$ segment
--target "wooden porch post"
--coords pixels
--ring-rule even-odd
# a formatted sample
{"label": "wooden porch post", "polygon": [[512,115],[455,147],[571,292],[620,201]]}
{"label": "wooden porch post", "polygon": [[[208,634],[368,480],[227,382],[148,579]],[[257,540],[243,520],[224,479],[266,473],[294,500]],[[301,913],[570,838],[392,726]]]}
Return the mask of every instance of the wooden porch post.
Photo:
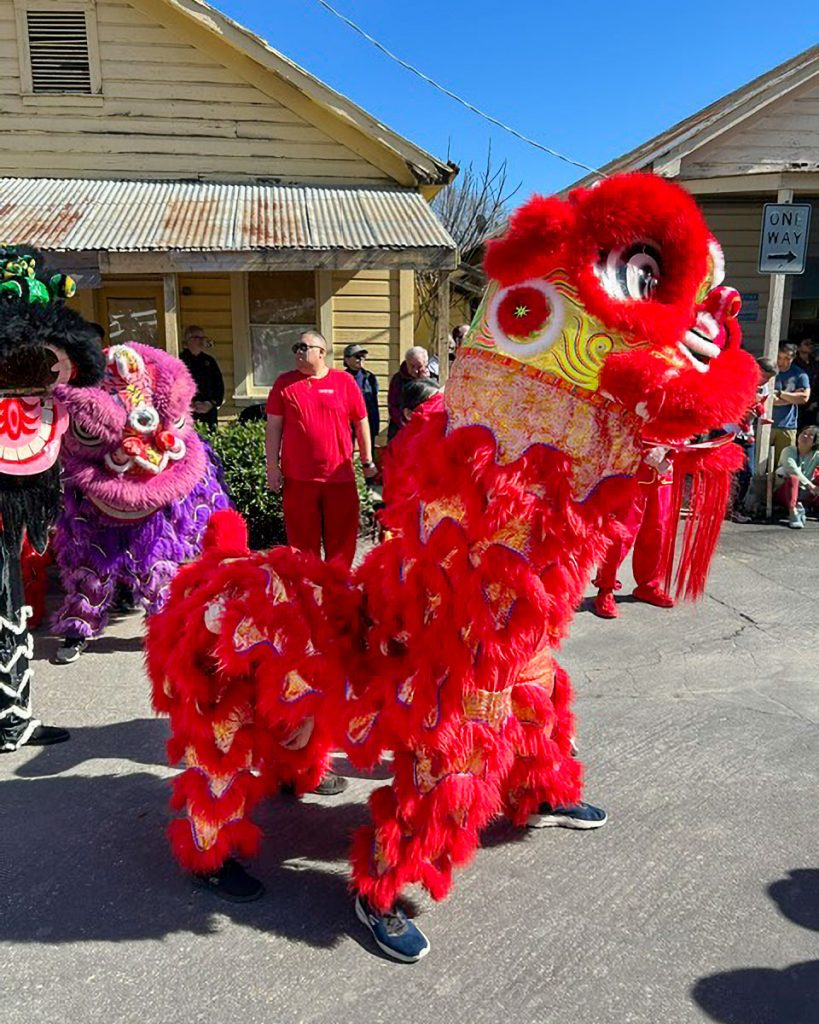
{"label": "wooden porch post", "polygon": [[439,380],[442,385],[446,383],[449,370],[449,331],[450,297],[449,272],[440,272],[438,276],[437,295],[437,324],[435,344],[435,351],[438,357],[439,365]]}
{"label": "wooden porch post", "polygon": [[178,357],[180,349],[179,342],[179,304],[178,279],[176,273],[164,273],[163,278],[164,304],[164,322],[166,351],[171,355]]}

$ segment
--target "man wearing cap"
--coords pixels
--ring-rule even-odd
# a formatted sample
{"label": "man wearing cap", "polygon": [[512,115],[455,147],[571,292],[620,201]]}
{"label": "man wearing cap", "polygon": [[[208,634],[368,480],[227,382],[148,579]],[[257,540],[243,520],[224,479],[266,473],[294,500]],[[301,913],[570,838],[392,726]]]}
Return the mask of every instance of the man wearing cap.
{"label": "man wearing cap", "polygon": [[368,357],[368,352],[363,346],[356,344],[348,344],[344,350],[343,357],[346,370],[355,380],[363,396],[367,412],[371,438],[374,444],[380,429],[380,415],[378,401],[378,383],[375,375],[364,368],[364,360]]}

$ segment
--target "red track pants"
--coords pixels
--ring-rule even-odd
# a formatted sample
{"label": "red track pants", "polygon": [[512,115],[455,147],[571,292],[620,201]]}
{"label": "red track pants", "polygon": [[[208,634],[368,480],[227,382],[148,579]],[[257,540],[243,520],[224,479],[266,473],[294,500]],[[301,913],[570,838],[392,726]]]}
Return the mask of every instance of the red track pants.
{"label": "red track pants", "polygon": [[599,589],[616,590],[618,570],[633,544],[632,570],[636,585],[643,587],[662,588],[661,571],[661,557],[669,525],[669,509],[671,494],[671,480],[661,480],[640,488],[639,496],[622,522],[625,532],[623,539],[612,543],[600,568],[595,582]]}
{"label": "red track pants", "polygon": [[325,559],[342,558],[347,566],[351,566],[355,554],[358,529],[359,501],[355,482],[341,483],[329,483],[318,481],[302,481],[286,478],[283,485],[283,513],[288,542],[292,547],[311,552],[320,557],[323,541]]}

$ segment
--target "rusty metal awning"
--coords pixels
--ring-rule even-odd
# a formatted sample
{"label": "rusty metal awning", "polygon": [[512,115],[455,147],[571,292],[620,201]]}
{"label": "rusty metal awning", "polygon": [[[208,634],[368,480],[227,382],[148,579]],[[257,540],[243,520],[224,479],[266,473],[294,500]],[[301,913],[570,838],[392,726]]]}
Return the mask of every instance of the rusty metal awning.
{"label": "rusty metal awning", "polygon": [[409,190],[372,187],[326,187],[192,182],[27,178],[0,178],[0,243],[26,243],[57,253],[164,254],[166,260],[189,254],[238,254],[242,265],[310,262],[316,266],[379,265],[379,254],[395,254],[389,265],[402,265],[402,253],[408,266],[425,266],[443,269],[455,266],[456,245],[420,193]]}

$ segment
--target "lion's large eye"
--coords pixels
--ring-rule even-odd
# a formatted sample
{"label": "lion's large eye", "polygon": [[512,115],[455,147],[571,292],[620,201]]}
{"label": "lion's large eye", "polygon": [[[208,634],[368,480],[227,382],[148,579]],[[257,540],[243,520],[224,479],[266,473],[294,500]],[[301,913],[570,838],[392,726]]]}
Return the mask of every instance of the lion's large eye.
{"label": "lion's large eye", "polygon": [[605,291],[613,298],[619,300],[648,300],[652,299],[660,281],[662,273],[661,255],[657,246],[647,242],[638,242],[626,247],[618,248],[602,254],[597,267],[597,274]]}
{"label": "lion's large eye", "polygon": [[72,435],[78,442],[85,446],[99,446],[102,442],[102,438],[93,434],[89,433],[82,429],[76,421],[72,418],[70,421],[70,427]]}
{"label": "lion's large eye", "polygon": [[564,302],[555,286],[541,279],[532,279],[527,281],[500,289],[492,298],[487,313],[487,317],[490,330],[500,351],[519,358],[531,357],[550,348],[560,336],[564,317]]}

